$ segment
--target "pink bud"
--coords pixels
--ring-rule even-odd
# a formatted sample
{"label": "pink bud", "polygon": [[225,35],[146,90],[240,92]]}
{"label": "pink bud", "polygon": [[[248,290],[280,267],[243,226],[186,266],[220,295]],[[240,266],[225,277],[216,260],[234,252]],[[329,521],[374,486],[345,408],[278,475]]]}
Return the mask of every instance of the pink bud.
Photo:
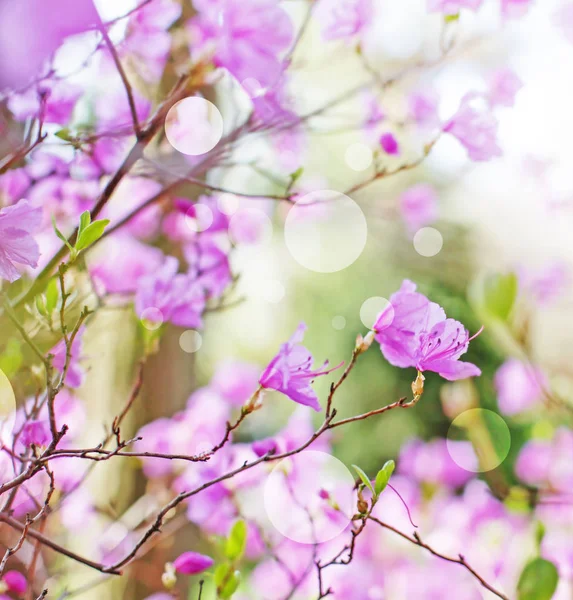
{"label": "pink bud", "polygon": [[395,155],[399,154],[399,147],[398,143],[396,139],[392,133],[384,133],[380,138],[380,144],[382,148],[387,154],[391,155]]}
{"label": "pink bud", "polygon": [[323,488],[322,487],[319,491],[319,497],[324,500],[328,500],[330,499],[330,495],[328,491]]}
{"label": "pink bud", "polygon": [[16,594],[21,595],[25,594],[27,590],[27,581],[24,575],[17,571],[12,570],[5,573],[3,579],[4,583],[8,586],[8,590]]}
{"label": "pink bud", "polygon": [[214,563],[213,559],[208,556],[199,553],[188,551],[190,552],[185,552],[176,558],[173,562],[176,572],[187,575],[194,575],[202,572],[210,568]]}
{"label": "pink bud", "polygon": [[253,442],[252,447],[253,450],[258,457],[262,457],[270,452],[277,452],[277,443],[271,438],[267,438],[269,439],[260,440]]}

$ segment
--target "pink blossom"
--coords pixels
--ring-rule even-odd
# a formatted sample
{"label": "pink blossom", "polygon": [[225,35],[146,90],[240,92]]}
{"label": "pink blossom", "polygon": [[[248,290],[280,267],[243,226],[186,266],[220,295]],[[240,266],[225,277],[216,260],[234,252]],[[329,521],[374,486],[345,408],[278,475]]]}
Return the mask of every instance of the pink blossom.
{"label": "pink blossom", "polygon": [[362,32],[372,21],[373,12],[372,0],[319,0],[316,14],[321,24],[323,37],[328,40],[339,39],[351,39]]}
{"label": "pink blossom", "polygon": [[517,18],[521,17],[528,11],[530,7],[534,0],[501,0],[501,7],[502,15],[509,18]]}
{"label": "pink blossom", "polygon": [[470,158],[475,161],[486,161],[497,156],[501,156],[502,152],[497,142],[497,133],[498,123],[496,118],[485,107],[481,106],[480,98],[475,94],[471,93],[464,96],[457,112],[445,126],[444,131],[456,137],[467,150]]}
{"label": "pink blossom", "polygon": [[383,355],[392,365],[404,368],[414,367],[421,371],[435,371],[447,380],[454,380],[481,375],[480,369],[472,363],[459,361],[460,356],[466,352],[471,339],[467,330],[460,322],[446,317],[444,310],[438,305],[416,291],[416,284],[405,279],[399,291],[391,295],[390,302],[394,310],[394,316],[391,325],[376,334],[376,339],[380,344]]}
{"label": "pink blossom", "polygon": [[245,0],[241,2],[234,0],[195,0],[194,5],[199,14],[190,23],[193,49],[205,49],[212,48],[214,52],[213,60],[216,65],[226,68],[240,83],[251,77],[264,86],[273,85],[280,75],[282,64],[279,55],[288,49],[293,39],[293,24],[284,9],[274,0]]}
{"label": "pink blossom", "polygon": [[46,420],[28,420],[23,428],[20,439],[25,446],[30,446],[33,444],[39,446],[46,446],[51,439],[50,429]]}
{"label": "pink blossom", "polygon": [[214,560],[210,557],[199,553],[189,551],[183,553],[176,558],[173,562],[176,572],[187,575],[196,575],[210,568],[214,564]]}
{"label": "pink blossom", "polygon": [[[75,105],[83,92],[81,87],[63,81],[57,82],[44,82],[30,88],[23,93],[10,96],[8,103],[9,108],[16,119],[23,120],[41,115],[43,122],[64,125],[70,121]],[[43,112],[41,112],[42,99],[43,97]]]}
{"label": "pink blossom", "polygon": [[38,230],[42,221],[42,209],[30,205],[24,200],[20,200],[17,204],[0,210],[0,277],[12,282],[20,278],[20,272],[16,265],[26,265],[36,268],[40,255],[39,247],[32,234]]}
{"label": "pink blossom", "polygon": [[404,191],[400,198],[399,208],[403,219],[410,233],[414,233],[421,228],[432,224],[437,219],[438,215],[437,195],[433,187],[428,184],[423,183],[415,185]]}
{"label": "pink blossom", "polygon": [[30,186],[32,182],[27,172],[23,167],[19,169],[12,169],[0,176],[0,198],[4,201],[3,204],[12,204],[23,198],[23,195]]}
{"label": "pink blossom", "polygon": [[434,89],[424,89],[411,94],[408,100],[409,108],[409,114],[416,124],[422,127],[434,127],[438,126],[440,121],[438,113],[438,108],[439,98]]}
{"label": "pink blossom", "polygon": [[508,415],[514,415],[539,405],[542,399],[543,393],[542,389],[544,384],[545,378],[542,372],[537,368],[528,365],[517,359],[508,359],[497,371],[494,378],[494,383],[497,394],[499,408],[502,413]]}
{"label": "pink blossom", "polygon": [[259,370],[256,365],[240,361],[228,360],[220,363],[212,379],[211,384],[215,390],[219,392],[223,398],[232,404],[239,406],[243,404],[249,399],[256,389],[258,385]]}
{"label": "pink blossom", "polygon": [[382,134],[379,141],[382,148],[387,154],[392,155],[398,155],[400,150],[399,145],[394,135],[390,132]]}
{"label": "pink blossom", "polygon": [[521,291],[541,306],[548,306],[555,302],[559,297],[563,295],[570,286],[571,282],[571,270],[569,265],[560,260],[554,260],[548,262],[539,269],[535,269],[528,266],[521,266],[517,269]]}
{"label": "pink blossom", "polygon": [[573,44],[573,2],[570,2],[560,7],[554,14],[552,19],[554,26],[561,30],[562,33],[568,42]]}
{"label": "pink blossom", "polygon": [[434,12],[441,12],[448,15],[458,14],[463,7],[474,11],[478,10],[483,2],[483,0],[428,0],[428,10]]}
{"label": "pink blossom", "polygon": [[327,374],[340,367],[340,365],[326,371],[327,360],[320,369],[312,370],[313,359],[311,353],[301,344],[306,328],[305,324],[301,323],[289,341],[281,346],[279,352],[272,360],[259,378],[259,382],[262,387],[276,390],[284,394],[297,403],[311,407],[317,411],[321,410],[317,395],[311,386],[312,381],[316,377]]}
{"label": "pink blossom", "polygon": [[[65,385],[71,388],[77,388],[82,385],[85,375],[85,371],[80,363],[82,356],[82,340],[85,328],[81,328],[75,336],[71,346],[71,358],[68,367],[65,380]],[[66,349],[65,340],[63,339],[49,351],[53,356],[52,365],[62,374],[66,363]]]}
{"label": "pink blossom", "polygon": [[9,591],[16,594],[20,595],[24,595],[26,593],[28,586],[26,578],[23,574],[14,570],[12,570],[5,573],[2,579],[7,586]]}
{"label": "pink blossom", "polygon": [[523,84],[514,71],[508,68],[502,68],[494,72],[490,79],[489,101],[492,106],[504,106],[509,107],[513,106],[517,92],[523,87]]}
{"label": "pink blossom", "polygon": [[195,242],[188,244],[184,247],[184,252],[185,258],[189,266],[189,273],[195,277],[196,284],[202,287],[208,299],[218,298],[222,295],[233,279],[227,254],[216,244],[210,236],[201,234]]}
{"label": "pink blossom", "polygon": [[[202,314],[205,307],[205,291],[193,274],[178,273],[179,264],[176,258],[169,256],[165,260],[163,266],[155,272],[141,278],[138,283],[135,302],[136,312],[140,318],[145,318],[151,321],[168,321],[180,327],[198,328],[202,326]],[[145,313],[146,309],[157,309]]]}

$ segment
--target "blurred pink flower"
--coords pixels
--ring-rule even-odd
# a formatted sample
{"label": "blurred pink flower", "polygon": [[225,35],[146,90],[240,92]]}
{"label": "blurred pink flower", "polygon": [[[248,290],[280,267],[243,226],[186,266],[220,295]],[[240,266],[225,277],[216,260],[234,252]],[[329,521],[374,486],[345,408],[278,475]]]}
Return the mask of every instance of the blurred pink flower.
{"label": "blurred pink flower", "polygon": [[8,107],[16,119],[21,120],[39,116],[41,105],[41,97],[44,96],[44,108],[41,114],[43,122],[64,125],[70,121],[76,103],[83,92],[82,87],[62,81],[50,82],[46,81],[31,87],[22,94],[11,95],[8,101]]}
{"label": "blurred pink flower", "polygon": [[226,68],[240,83],[251,77],[264,87],[274,84],[280,77],[282,65],[280,54],[288,49],[293,39],[293,25],[287,13],[275,0],[244,0],[240,2],[233,0],[195,0],[194,5],[199,15],[190,21],[192,39],[191,44],[193,49],[211,49],[214,53],[214,62],[217,66]]}
{"label": "blurred pink flower", "polygon": [[23,595],[26,593],[28,586],[26,578],[23,574],[14,570],[12,570],[5,573],[2,580],[7,586],[9,591],[18,595]]}
{"label": "blurred pink flower", "polygon": [[20,200],[17,204],[0,210],[0,277],[12,282],[20,278],[20,272],[15,265],[27,265],[31,267],[37,267],[40,252],[39,247],[32,234],[38,230],[42,221],[42,208],[33,207],[24,200]]}
{"label": "blurred pink flower", "polygon": [[440,121],[438,111],[439,98],[437,92],[429,87],[425,89],[413,92],[409,97],[408,101],[409,107],[409,114],[416,124],[422,127],[435,127],[439,125]]}
{"label": "blurred pink flower", "polygon": [[514,415],[539,405],[542,400],[542,388],[546,379],[540,369],[528,365],[517,359],[508,359],[497,371],[494,378],[494,384],[496,391],[500,412],[507,415]]}
{"label": "blurred pink flower", "polygon": [[339,39],[344,39],[348,40],[359,34],[372,23],[373,13],[373,9],[372,0],[319,0],[316,10],[316,14],[317,18],[321,24],[323,37],[328,40]]}
{"label": "blurred pink flower", "polygon": [[[82,385],[85,375],[85,371],[80,364],[82,357],[82,339],[86,327],[82,327],[75,336],[71,346],[71,356],[66,375],[65,381],[65,385],[71,388],[77,388]],[[66,349],[65,340],[63,339],[49,351],[53,356],[52,363],[55,369],[62,373],[64,369],[66,361]]]}
{"label": "blurred pink flower", "polygon": [[437,219],[438,215],[437,195],[433,187],[428,184],[421,183],[413,186],[404,191],[400,197],[399,207],[403,219],[409,232],[412,234],[421,228],[432,224]]}
{"label": "blurred pink flower", "polygon": [[239,406],[245,403],[251,396],[258,387],[259,368],[253,364],[241,361],[227,360],[219,364],[211,381],[213,388],[226,400],[233,405]]}
{"label": "blurred pink flower", "polygon": [[32,182],[25,168],[23,168],[9,170],[0,176],[0,199],[3,204],[12,204],[23,198],[24,193],[28,190]]}
{"label": "blurred pink flower", "polygon": [[501,0],[501,9],[503,16],[510,18],[517,18],[522,16],[528,11],[530,7],[533,3],[533,0]]}
{"label": "blurred pink flower", "polygon": [[443,309],[438,305],[416,291],[416,284],[406,279],[399,290],[391,296],[390,302],[394,310],[394,317],[390,325],[376,334],[376,339],[380,344],[383,355],[392,365],[404,368],[414,367],[421,371],[431,371],[436,372],[447,380],[454,380],[481,375],[480,369],[472,363],[459,361],[460,356],[467,351],[471,339],[467,330],[459,321],[447,318]]}
{"label": "blurred pink flower", "polygon": [[470,158],[475,161],[487,161],[494,157],[501,156],[502,152],[497,142],[497,134],[498,124],[497,120],[485,106],[482,98],[473,92],[463,97],[459,109],[449,122],[445,125],[443,130],[457,138],[467,150]]}
{"label": "blurred pink flower", "polygon": [[199,553],[189,551],[183,553],[176,558],[173,562],[176,572],[186,575],[196,575],[210,568],[214,564],[214,560],[210,557]]}
{"label": "blurred pink flower", "polygon": [[480,7],[484,0],[428,0],[427,5],[429,11],[438,12],[443,12],[444,14],[451,15],[459,13],[462,8],[465,8],[476,11]]}
{"label": "blurred pink flower", "polygon": [[22,430],[20,440],[26,446],[30,446],[33,444],[37,446],[46,446],[51,439],[50,431],[48,422],[44,420],[39,420],[30,420],[26,422]]}
{"label": "blurred pink flower", "polygon": [[265,369],[259,379],[260,385],[264,388],[277,390],[299,404],[312,407],[316,412],[321,410],[317,395],[311,386],[312,381],[319,376],[325,375],[342,366],[342,364],[326,371],[327,360],[319,370],[312,370],[313,359],[310,352],[301,344],[306,328],[305,324],[301,323],[289,341],[282,345],[278,353]]}
{"label": "blurred pink flower", "polygon": [[395,137],[392,133],[387,132],[381,135],[379,142],[381,147],[387,155],[398,155],[400,151],[399,145]]}
{"label": "blurred pink flower", "polygon": [[522,293],[530,296],[532,300],[542,306],[548,306],[564,294],[571,284],[571,270],[568,264],[560,260],[548,261],[542,268],[535,269],[525,265],[518,267],[517,271],[519,279],[519,283]]}
{"label": "blurred pink flower", "polygon": [[[156,272],[146,275],[139,280],[135,300],[135,306],[137,315],[150,321],[159,323],[168,321],[180,327],[198,328],[202,326],[202,314],[205,307],[205,291],[193,274],[178,273],[179,263],[175,257],[168,256],[161,267]],[[156,310],[146,312],[147,308]]]}
{"label": "blurred pink flower", "polygon": [[495,71],[491,76],[490,80],[489,101],[492,106],[497,106],[499,105],[509,107],[513,106],[515,101],[515,97],[517,93],[524,85],[514,71],[508,68],[503,68]]}

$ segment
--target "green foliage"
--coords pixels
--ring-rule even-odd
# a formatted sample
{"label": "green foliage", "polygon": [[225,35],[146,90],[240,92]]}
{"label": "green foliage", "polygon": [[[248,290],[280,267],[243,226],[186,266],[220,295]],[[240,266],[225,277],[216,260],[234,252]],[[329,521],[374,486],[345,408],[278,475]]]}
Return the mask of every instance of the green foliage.
{"label": "green foliage", "polygon": [[225,545],[225,556],[231,561],[235,561],[241,559],[245,551],[247,539],[247,527],[245,521],[239,519],[233,526]]}
{"label": "green foliage", "polygon": [[110,221],[106,219],[97,221],[90,223],[91,219],[89,211],[85,211],[80,218],[80,223],[75,248],[78,252],[87,248],[98,240],[103,234],[106,227]]}
{"label": "green foliage", "polygon": [[391,477],[395,469],[395,462],[392,460],[388,460],[384,465],[377,475],[375,481],[375,495],[378,496],[382,493],[388,484]]}
{"label": "green foliage", "polygon": [[518,584],[518,600],[550,600],[552,597],[558,585],[558,571],[554,564],[542,558],[536,558],[527,564],[520,577]]}
{"label": "green foliage", "polygon": [[513,273],[508,273],[504,274],[491,274],[473,288],[472,300],[477,312],[485,318],[500,320],[504,323],[509,319],[517,297],[518,289],[518,283],[517,276]]}
{"label": "green foliage", "polygon": [[0,356],[0,368],[5,374],[9,378],[16,374],[22,364],[23,356],[20,341],[14,338],[10,338],[7,342],[4,350]]}
{"label": "green foliage", "polygon": [[214,575],[214,580],[217,587],[217,597],[223,600],[231,598],[238,588],[241,582],[241,575],[240,571],[234,569],[233,565],[221,564],[216,569]]}
{"label": "green foliage", "polygon": [[352,467],[356,472],[360,478],[366,488],[368,488],[371,492],[374,497],[376,494],[373,486],[370,480],[366,474],[361,468],[356,465],[352,465]]}

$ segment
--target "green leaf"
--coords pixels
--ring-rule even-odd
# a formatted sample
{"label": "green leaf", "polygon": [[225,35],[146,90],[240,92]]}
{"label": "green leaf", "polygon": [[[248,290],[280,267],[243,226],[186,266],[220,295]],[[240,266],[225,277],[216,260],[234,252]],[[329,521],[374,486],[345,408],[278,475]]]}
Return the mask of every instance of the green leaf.
{"label": "green leaf", "polygon": [[351,465],[356,472],[362,481],[365,486],[372,492],[373,496],[376,496],[375,491],[370,480],[364,471],[359,467],[355,465]]}
{"label": "green leaf", "polygon": [[239,520],[233,525],[225,546],[225,556],[231,561],[235,561],[239,559],[243,556],[246,547],[247,537],[247,526],[244,520]]}
{"label": "green leaf", "polygon": [[213,575],[215,584],[218,588],[222,584],[225,579],[232,569],[230,565],[222,563],[218,565],[215,570]]}
{"label": "green leaf", "polygon": [[36,307],[39,313],[43,316],[47,316],[46,299],[44,295],[40,294],[36,296],[35,301]]}
{"label": "green leaf", "polygon": [[552,597],[557,587],[559,578],[557,569],[553,563],[541,558],[536,558],[527,564],[520,576],[518,584],[518,600],[550,600]]}
{"label": "green leaf", "polygon": [[395,463],[393,460],[389,460],[384,464],[382,468],[378,473],[375,480],[375,493],[378,497],[387,486],[395,468]]}
{"label": "green leaf", "polygon": [[63,128],[59,130],[53,135],[65,141],[70,141],[70,132],[69,128]]}
{"label": "green leaf", "polygon": [[49,282],[46,289],[45,293],[46,303],[46,310],[49,315],[54,311],[57,306],[59,297],[59,287],[57,278],[52,278]]}
{"label": "green leaf", "polygon": [[237,590],[241,582],[241,575],[240,571],[236,570],[231,572],[224,582],[222,587],[218,591],[218,595],[222,600],[226,600],[232,597]]}
{"label": "green leaf", "polygon": [[52,215],[52,222],[53,228],[57,236],[67,247],[73,257],[75,257],[75,250],[70,244],[67,239],[61,232],[58,228],[56,222],[54,215]]}
{"label": "green leaf", "polygon": [[80,222],[78,232],[78,238],[80,238],[85,229],[90,225],[91,221],[91,216],[90,212],[88,210],[84,211],[80,217]]}
{"label": "green leaf", "polygon": [[518,281],[517,276],[512,272],[507,274],[496,274],[488,276],[484,282],[483,295],[483,307],[490,316],[496,317],[504,321],[508,319],[514,306],[518,291]]}
{"label": "green leaf", "polygon": [[104,220],[95,221],[88,226],[87,227],[78,238],[75,245],[76,250],[80,251],[90,246],[98,240],[103,234],[106,227],[110,221],[106,219]]}
{"label": "green leaf", "polygon": [[449,23],[453,22],[458,21],[460,17],[460,13],[454,13],[456,14],[451,14],[445,15],[444,19],[445,23]]}

